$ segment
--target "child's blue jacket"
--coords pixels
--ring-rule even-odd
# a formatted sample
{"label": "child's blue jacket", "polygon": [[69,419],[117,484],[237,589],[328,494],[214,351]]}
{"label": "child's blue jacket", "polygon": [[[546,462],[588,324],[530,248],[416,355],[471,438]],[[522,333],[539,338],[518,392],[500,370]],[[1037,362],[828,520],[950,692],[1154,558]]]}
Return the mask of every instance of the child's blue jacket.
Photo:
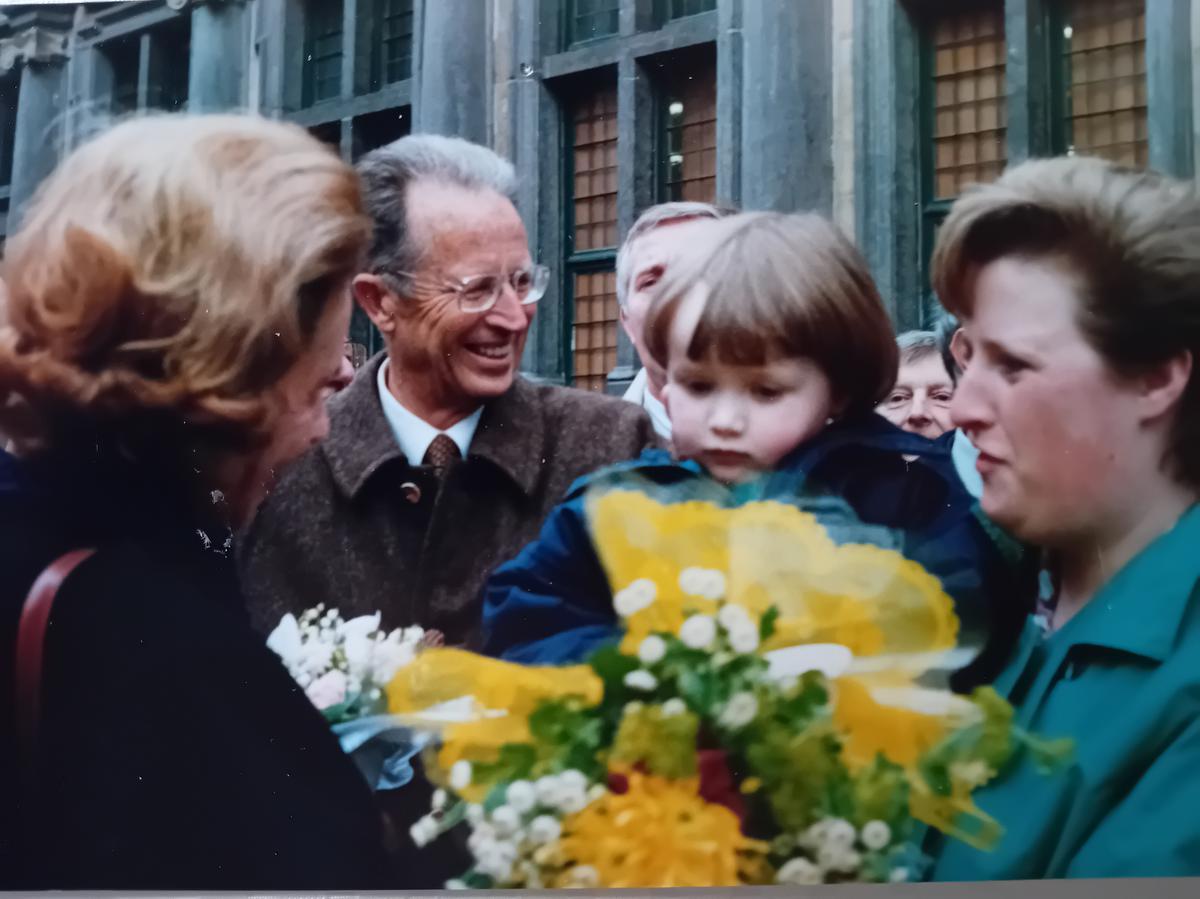
{"label": "child's blue jacket", "polygon": [[[940,578],[944,588],[955,600],[963,631],[986,635],[989,645],[956,685],[963,689],[987,681],[1006,655],[1035,599],[1037,569],[1029,554],[985,519],[956,473],[951,454],[952,433],[934,442],[903,431],[873,413],[832,425],[788,455],[777,468],[744,488],[731,487],[735,505],[742,489],[750,499],[789,499],[819,491],[843,499],[862,522],[901,532],[903,553]],[[637,459],[611,466],[577,481],[546,521],[539,537],[511,561],[497,569],[485,587],[483,613],[484,651],[494,656],[530,664],[564,664],[583,660],[595,648],[620,636],[610,588],[589,534],[584,499],[589,488],[643,482],[666,486],[702,479],[711,482],[694,461],[675,462],[665,450],[647,450]],[[906,463],[903,455],[920,457]]]}

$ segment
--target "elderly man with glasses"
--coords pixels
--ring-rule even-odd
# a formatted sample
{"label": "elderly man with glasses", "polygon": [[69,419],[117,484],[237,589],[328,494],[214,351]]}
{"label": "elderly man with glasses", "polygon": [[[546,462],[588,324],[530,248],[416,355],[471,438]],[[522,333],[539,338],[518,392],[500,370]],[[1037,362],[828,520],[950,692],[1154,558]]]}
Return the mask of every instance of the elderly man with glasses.
{"label": "elderly man with glasses", "polygon": [[512,166],[488,149],[456,138],[414,135],[367,154],[358,166],[375,234],[365,269],[353,282],[354,297],[384,337],[387,350],[361,368],[352,384],[330,403],[330,436],[284,475],[241,545],[247,593],[259,627],[270,628],[285,614],[323,603],[349,616],[380,611],[384,627],[417,625],[439,631],[450,644],[475,646],[481,615],[481,587],[492,568],[510,558],[535,537],[545,516],[575,479],[604,465],[635,456],[655,438],[645,412],[617,398],[528,382],[517,373],[531,320],[551,273],[531,260],[526,231],[510,198],[516,185]]}

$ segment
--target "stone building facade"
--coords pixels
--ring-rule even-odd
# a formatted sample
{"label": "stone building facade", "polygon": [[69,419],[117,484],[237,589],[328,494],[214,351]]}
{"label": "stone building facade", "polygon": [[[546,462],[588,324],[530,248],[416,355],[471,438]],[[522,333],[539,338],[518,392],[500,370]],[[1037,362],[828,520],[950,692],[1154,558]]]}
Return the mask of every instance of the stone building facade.
{"label": "stone building facade", "polygon": [[[899,329],[926,324],[937,308],[925,275],[932,238],[949,204],[966,183],[993,178],[1010,162],[1062,152],[1093,152],[1191,178],[1196,168],[1200,0],[138,0],[124,3],[3,7],[0,11],[0,236],[14,226],[37,184],[69,148],[110,117],[148,110],[252,110],[300,123],[349,159],[413,131],[451,133],[489,144],[514,161],[521,178],[518,200],[537,257],[557,273],[529,335],[524,368],[538,378],[599,390],[619,390],[635,373],[636,357],[617,323],[613,267],[618,240],[643,207],[668,198],[700,199],[751,208],[819,210],[855,237],[870,262]],[[359,360],[378,348],[378,338],[360,316],[350,334]]]}

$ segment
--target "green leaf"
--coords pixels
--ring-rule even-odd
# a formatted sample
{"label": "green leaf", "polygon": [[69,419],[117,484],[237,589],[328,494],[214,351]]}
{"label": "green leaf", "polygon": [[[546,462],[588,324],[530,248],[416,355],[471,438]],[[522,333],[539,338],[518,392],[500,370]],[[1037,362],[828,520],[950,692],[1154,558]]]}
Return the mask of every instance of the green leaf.
{"label": "green leaf", "polygon": [[760,638],[764,642],[774,635],[776,629],[776,625],[780,614],[777,607],[771,606],[761,617],[759,626]]}
{"label": "green leaf", "polygon": [[640,661],[634,657],[621,653],[616,645],[609,645],[598,649],[587,662],[604,684],[604,696],[606,701],[623,696],[627,691],[624,685],[624,678],[630,672],[640,667]]}

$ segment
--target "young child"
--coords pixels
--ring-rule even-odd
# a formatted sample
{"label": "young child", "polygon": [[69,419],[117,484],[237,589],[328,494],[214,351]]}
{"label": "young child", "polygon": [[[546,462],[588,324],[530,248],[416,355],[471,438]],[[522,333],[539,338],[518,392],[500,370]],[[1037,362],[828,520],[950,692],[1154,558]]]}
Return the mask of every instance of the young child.
{"label": "young child", "polygon": [[495,572],[484,592],[485,651],[511,660],[537,664],[575,662],[619,634],[609,586],[589,537],[583,496],[589,487],[639,479],[665,485],[710,477],[730,486],[755,482],[757,496],[780,499],[820,491],[842,498],[863,522],[901,530],[906,554],[938,576],[956,602],[965,630],[988,633],[992,644],[972,667],[969,681],[980,682],[1004,655],[1033,601],[1028,567],[1003,557],[955,472],[948,446],[900,430],[872,411],[894,386],[898,352],[887,313],[860,253],[832,224],[816,215],[749,213],[705,224],[689,256],[676,262],[648,311],[644,344],[666,373],[665,403],[672,423],[673,451],[655,450],[579,481],[545,522],[540,538]]}

